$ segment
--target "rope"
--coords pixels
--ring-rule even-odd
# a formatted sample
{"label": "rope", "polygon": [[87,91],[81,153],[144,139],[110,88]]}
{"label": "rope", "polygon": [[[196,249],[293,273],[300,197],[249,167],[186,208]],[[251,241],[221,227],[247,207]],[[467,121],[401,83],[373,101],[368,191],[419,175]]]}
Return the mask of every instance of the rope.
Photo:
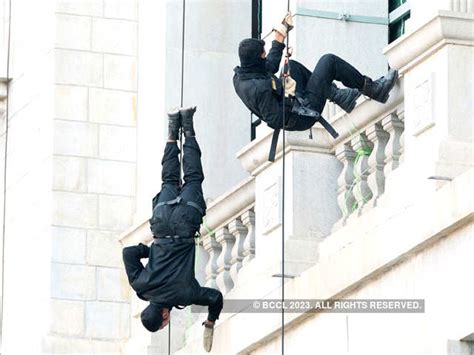
{"label": "rope", "polygon": [[[185,47],[185,18],[186,4],[186,0],[182,0],[182,29],[181,52],[181,72],[180,95],[180,106],[182,109],[184,102],[184,67],[185,61],[184,63]],[[179,157],[180,163],[180,184],[182,183],[183,169],[183,131],[180,127],[179,139],[180,153]],[[168,328],[168,355],[172,354],[171,353],[171,328],[172,322],[170,317]]]}
{"label": "rope", "polygon": [[[281,255],[281,299],[282,303],[281,316],[281,354],[284,355],[285,347],[284,339],[285,333],[285,313],[284,309],[285,293],[285,176],[286,168],[285,170],[286,162],[286,132],[285,128],[286,120],[285,104],[286,98],[285,94],[286,84],[285,75],[289,75],[289,32],[287,32],[286,41],[286,56],[283,69],[283,87],[282,110],[282,186],[282,216]],[[290,0],[287,0],[287,12],[290,12]]]}
{"label": "rope", "polygon": [[[184,104],[184,71],[185,59],[184,55],[185,47],[185,20],[186,0],[183,0],[182,7],[182,29],[181,52],[181,72],[180,95],[180,107],[182,108]],[[182,136],[183,138],[183,131],[181,127],[180,129],[179,138],[180,154],[179,158],[180,162],[180,185],[182,180],[183,172],[183,141]]]}
{"label": "rope", "polygon": [[7,197],[6,199],[7,187],[7,164],[8,148],[9,118],[9,97],[10,87],[9,83],[10,75],[10,61],[11,43],[12,1],[9,0],[8,16],[9,22],[8,29],[7,50],[6,73],[7,84],[6,91],[5,125],[4,166],[3,198],[3,214],[2,237],[2,270],[1,293],[1,320],[3,325],[3,321],[5,298],[5,262],[6,222],[6,205]]}

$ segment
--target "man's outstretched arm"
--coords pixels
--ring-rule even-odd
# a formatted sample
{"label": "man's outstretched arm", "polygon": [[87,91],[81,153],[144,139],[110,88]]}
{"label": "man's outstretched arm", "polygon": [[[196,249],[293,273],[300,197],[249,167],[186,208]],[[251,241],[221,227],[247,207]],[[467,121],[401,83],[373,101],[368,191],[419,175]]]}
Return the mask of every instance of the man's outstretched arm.
{"label": "man's outstretched arm", "polygon": [[293,28],[292,17],[290,12],[284,18],[281,24],[274,27],[274,40],[272,43],[272,47],[267,56],[266,68],[268,72],[274,74],[278,71],[282,56],[283,50],[285,46],[284,42],[288,32]]}

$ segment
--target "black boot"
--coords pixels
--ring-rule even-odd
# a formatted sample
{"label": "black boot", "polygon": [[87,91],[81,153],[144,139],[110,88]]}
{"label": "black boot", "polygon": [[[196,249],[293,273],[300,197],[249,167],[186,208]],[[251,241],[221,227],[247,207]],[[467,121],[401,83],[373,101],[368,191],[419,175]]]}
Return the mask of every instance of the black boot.
{"label": "black boot", "polygon": [[367,77],[365,77],[364,85],[361,91],[363,95],[364,95],[379,102],[384,103],[388,100],[389,94],[395,83],[398,76],[398,71],[390,69],[388,73],[384,76],[374,81]]}
{"label": "black boot", "polygon": [[175,141],[179,139],[179,130],[181,127],[181,117],[180,112],[178,109],[174,109],[169,112],[168,113],[168,140],[173,140]]}
{"label": "black boot", "polygon": [[193,107],[183,108],[182,107],[179,111],[181,115],[181,117],[182,125],[185,137],[194,137],[195,133],[193,123],[193,116],[196,111],[196,106]]}
{"label": "black boot", "polygon": [[339,106],[345,111],[349,113],[353,110],[356,104],[357,99],[361,94],[358,89],[348,88],[342,89],[338,88],[335,84],[332,84],[330,88],[328,97],[329,101],[336,103]]}
{"label": "black boot", "polygon": [[179,112],[179,109],[174,109],[168,112],[168,139],[172,141],[177,141],[179,138],[179,130],[181,127],[181,116]]}

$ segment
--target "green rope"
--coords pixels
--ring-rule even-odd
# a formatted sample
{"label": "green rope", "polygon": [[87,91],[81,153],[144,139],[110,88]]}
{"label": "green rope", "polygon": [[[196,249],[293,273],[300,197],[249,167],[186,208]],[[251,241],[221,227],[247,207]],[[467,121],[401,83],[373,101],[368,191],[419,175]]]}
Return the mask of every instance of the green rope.
{"label": "green rope", "polygon": [[204,228],[205,228],[207,233],[210,235],[214,235],[215,233],[215,231],[213,230],[208,226],[206,217],[203,217],[203,220],[202,224]]}

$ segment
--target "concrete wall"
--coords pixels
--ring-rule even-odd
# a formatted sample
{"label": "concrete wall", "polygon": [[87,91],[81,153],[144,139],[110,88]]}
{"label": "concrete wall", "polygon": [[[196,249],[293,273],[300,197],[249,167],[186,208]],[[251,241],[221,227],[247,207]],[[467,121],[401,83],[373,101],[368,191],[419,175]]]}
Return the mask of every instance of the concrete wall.
{"label": "concrete wall", "polygon": [[[7,150],[5,236],[4,281],[5,285],[2,333],[2,353],[34,353],[40,349],[44,332],[38,331],[32,332],[25,342],[25,323],[31,329],[47,329],[49,320],[50,258],[52,161],[54,56],[53,48],[54,38],[54,10],[51,3],[43,3],[25,0],[12,3],[12,40],[10,58],[10,89],[8,122],[2,118],[2,139],[0,143],[2,154],[0,165],[4,165],[6,132],[8,123],[8,143]],[[6,67],[2,66],[3,73],[6,77]],[[2,51],[2,57],[6,59],[6,53]],[[19,310],[23,316],[18,318]],[[3,191],[3,173],[1,183]]]}
{"label": "concrete wall", "polygon": [[105,1],[59,1],[56,6],[55,85],[53,180],[53,213],[51,283],[51,327],[46,349],[53,352],[70,351],[77,348],[89,353],[105,347],[117,350],[121,340],[129,336],[128,318],[130,313],[128,286],[121,259],[121,246],[117,240],[118,234],[132,224],[135,210],[136,172],[137,72],[138,2],[131,0]]}
{"label": "concrete wall", "polygon": [[138,49],[140,54],[138,58],[138,110],[137,133],[137,206],[136,221],[140,222],[150,217],[151,209],[151,200],[160,188],[161,184],[161,157],[165,141],[167,128],[165,124],[166,120],[165,91],[166,57],[165,45],[166,33],[166,20],[164,16],[166,12],[166,1],[140,0],[139,5],[139,30]]}
{"label": "concrete wall", "polygon": [[[383,48],[388,44],[388,26],[384,25],[310,17],[296,16],[296,32],[295,59],[300,61],[312,71],[320,56],[326,53],[334,53],[352,64],[363,74],[377,78],[385,73],[387,69],[387,63],[382,53]],[[324,1],[320,0],[306,1],[297,1],[297,7],[312,10],[339,13],[346,13],[353,16],[374,17],[385,20],[388,16],[388,1],[371,0],[365,1],[348,0],[338,1]]]}
{"label": "concrete wall", "polygon": [[[195,116],[196,130],[203,153],[203,162],[206,178],[203,186],[206,198],[213,199],[242,180],[246,175],[235,157],[237,151],[250,141],[250,115],[235,93],[232,82],[233,69],[238,63],[237,49],[239,41],[251,35],[251,1],[194,0],[186,2],[184,105],[198,105],[198,110]],[[181,39],[182,13],[181,0],[167,1],[166,19],[167,23],[166,58],[166,107],[180,106],[181,61]]]}
{"label": "concrete wall", "polygon": [[[409,260],[394,267],[382,277],[376,279],[346,297],[347,299],[418,298],[425,300],[425,314],[385,314],[365,313],[357,314],[319,313],[297,324],[285,332],[286,353],[291,354],[402,354],[470,354],[469,350],[462,352],[447,351],[449,346],[459,345],[459,349],[469,349],[469,345],[459,340],[471,333],[474,328],[465,327],[469,322],[467,315],[474,312],[473,304],[474,290],[472,283],[463,277],[474,265],[470,250],[474,249],[473,224],[470,223],[443,238],[436,244],[413,257]],[[279,337],[251,354],[261,354],[278,353],[281,345]]]}
{"label": "concrete wall", "polygon": [[[130,336],[128,319],[130,312],[128,286],[121,260],[121,247],[117,239],[119,233],[132,224],[135,207],[136,181],[136,143],[138,6],[136,1],[72,1],[42,2],[22,0],[14,2],[12,10],[12,34],[7,159],[7,182],[5,230],[5,309],[3,320],[3,353],[84,352],[119,351],[122,340]],[[24,341],[26,323],[29,331],[28,341]]]}

